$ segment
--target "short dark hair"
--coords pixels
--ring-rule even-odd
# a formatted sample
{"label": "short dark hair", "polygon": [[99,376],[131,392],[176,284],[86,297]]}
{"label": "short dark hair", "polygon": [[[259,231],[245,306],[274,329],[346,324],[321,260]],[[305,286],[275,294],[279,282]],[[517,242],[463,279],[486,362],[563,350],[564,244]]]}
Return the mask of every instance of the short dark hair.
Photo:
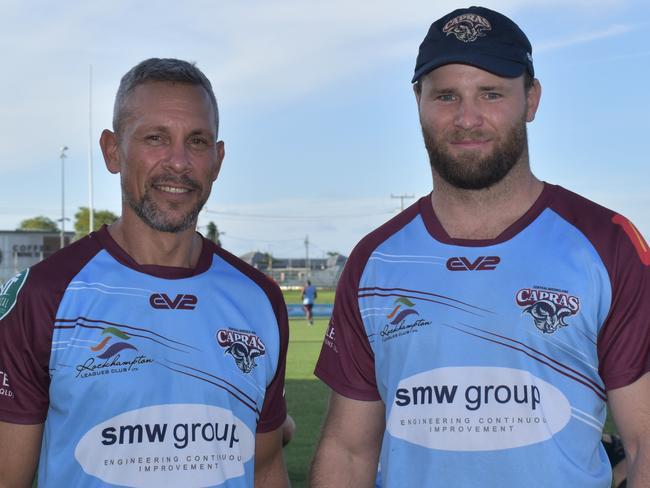
{"label": "short dark hair", "polygon": [[116,95],[113,116],[113,131],[119,135],[123,127],[127,114],[126,106],[128,97],[136,87],[147,82],[175,82],[201,86],[208,93],[214,110],[216,129],[215,139],[218,134],[219,120],[218,105],[210,81],[194,64],[186,61],[172,58],[150,58],[139,63],[126,73],[122,78]]}
{"label": "short dark hair", "polygon": [[[534,78],[527,69],[524,72],[524,86],[525,92],[528,92],[532,87],[534,83]],[[422,78],[420,78],[412,84],[417,94],[421,94],[421,82]]]}

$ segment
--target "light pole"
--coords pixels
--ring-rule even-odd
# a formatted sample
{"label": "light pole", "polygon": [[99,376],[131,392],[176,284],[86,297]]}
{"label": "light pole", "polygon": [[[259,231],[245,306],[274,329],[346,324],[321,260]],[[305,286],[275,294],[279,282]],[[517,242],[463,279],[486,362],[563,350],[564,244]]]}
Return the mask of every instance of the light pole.
{"label": "light pole", "polygon": [[64,197],[65,197],[64,174],[64,161],[66,157],[67,157],[65,153],[68,149],[68,146],[62,146],[60,154],[61,164],[61,217],[60,240],[60,248],[62,249],[65,244],[65,202]]}

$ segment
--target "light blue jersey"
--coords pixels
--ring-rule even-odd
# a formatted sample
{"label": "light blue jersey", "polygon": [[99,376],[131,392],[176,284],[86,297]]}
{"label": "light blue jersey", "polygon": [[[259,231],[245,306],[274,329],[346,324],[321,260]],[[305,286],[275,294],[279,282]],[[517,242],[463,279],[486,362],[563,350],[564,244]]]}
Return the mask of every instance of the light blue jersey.
{"label": "light blue jersey", "polygon": [[308,305],[313,305],[315,301],[317,295],[317,291],[315,286],[310,284],[304,288],[302,293],[303,299],[303,304]]}
{"label": "light blue jersey", "polygon": [[631,384],[650,368],[650,254],[627,220],[559,187],[547,185],[533,208],[495,240],[475,241],[450,238],[437,221],[428,196],[361,241],[350,258],[338,287],[334,313],[315,373],[341,395],[360,400],[384,401],[386,427],[380,458],[382,486],[501,487],[505,486],[607,488],[611,481],[610,465],[600,441],[606,414],[607,390]]}
{"label": "light blue jersey", "polygon": [[[252,487],[256,433],[273,430],[281,426],[287,412],[282,393],[288,333],[285,308],[279,290],[262,275],[204,239],[202,254],[196,269],[138,266],[118,247],[104,228],[25,272],[22,288],[12,295],[15,305],[0,321],[0,370],[8,373],[12,397],[0,397],[0,420],[21,423],[45,423],[39,469],[39,487],[83,486],[209,486]],[[12,355],[12,349],[25,351],[23,358]]]}

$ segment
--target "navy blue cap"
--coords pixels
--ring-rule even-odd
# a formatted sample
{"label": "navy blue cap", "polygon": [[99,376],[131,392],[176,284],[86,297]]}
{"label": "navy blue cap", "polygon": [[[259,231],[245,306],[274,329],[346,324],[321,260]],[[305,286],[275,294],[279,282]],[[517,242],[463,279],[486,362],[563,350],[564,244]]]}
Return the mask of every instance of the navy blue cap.
{"label": "navy blue cap", "polygon": [[446,15],[433,23],[420,46],[413,78],[413,83],[431,71],[445,64],[457,63],[471,65],[485,70],[502,77],[513,78],[520,76],[527,70],[534,77],[534,72],[531,45],[526,35],[513,21],[498,12],[482,7],[473,6],[465,9],[458,9]]}

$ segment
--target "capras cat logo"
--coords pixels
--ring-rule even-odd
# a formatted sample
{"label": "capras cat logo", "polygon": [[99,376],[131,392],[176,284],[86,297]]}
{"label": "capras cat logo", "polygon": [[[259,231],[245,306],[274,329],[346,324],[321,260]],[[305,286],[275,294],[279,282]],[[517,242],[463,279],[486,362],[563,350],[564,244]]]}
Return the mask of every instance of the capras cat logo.
{"label": "capras cat logo", "polygon": [[198,302],[198,298],[194,295],[190,294],[178,294],[173,299],[164,293],[154,293],[149,297],[149,302],[152,307],[156,309],[187,310],[194,310]]}
{"label": "capras cat logo", "polygon": [[453,257],[448,259],[446,263],[447,269],[451,271],[475,271],[494,270],[500,262],[500,258],[497,256],[480,256],[474,260],[469,259],[465,257]]}
{"label": "capras cat logo", "polygon": [[568,317],[577,314],[580,308],[580,301],[579,297],[570,295],[564,292],[540,287],[534,288],[525,288],[518,291],[516,297],[516,301],[519,306],[524,307],[523,313],[527,313],[532,316],[536,327],[544,334],[551,334],[557,331],[561,327],[565,327],[568,325],[565,321]]}
{"label": "capras cat logo", "polygon": [[247,374],[251,372],[257,365],[254,359],[265,354],[266,347],[260,337],[254,334],[246,332],[221,329],[216,334],[216,338],[219,345],[225,349],[225,353],[232,355],[238,368],[243,372]]}
{"label": "capras cat logo", "polygon": [[488,20],[481,16],[476,14],[464,14],[455,17],[446,23],[442,30],[447,35],[453,34],[459,40],[466,43],[475,41],[480,37],[486,37],[485,31],[491,30],[491,25]]}

